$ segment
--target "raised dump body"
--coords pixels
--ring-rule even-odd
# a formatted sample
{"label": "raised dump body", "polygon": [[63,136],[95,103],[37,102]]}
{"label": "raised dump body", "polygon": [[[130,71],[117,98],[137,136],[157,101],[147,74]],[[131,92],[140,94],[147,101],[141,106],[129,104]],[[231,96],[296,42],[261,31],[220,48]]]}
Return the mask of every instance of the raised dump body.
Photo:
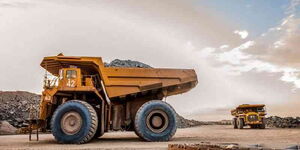
{"label": "raised dump body", "polygon": [[59,55],[44,58],[40,65],[55,77],[50,80],[46,79],[40,107],[40,118],[38,127],[51,129],[54,136],[60,143],[84,143],[95,137],[99,137],[108,131],[115,130],[124,130],[135,131],[140,138],[149,141],[167,141],[175,134],[176,128],[176,117],[175,110],[168,104],[160,100],[165,97],[186,92],[196,86],[197,82],[197,75],[193,69],[168,69],[146,68],[127,68],[105,67],[100,57],[74,57]]}

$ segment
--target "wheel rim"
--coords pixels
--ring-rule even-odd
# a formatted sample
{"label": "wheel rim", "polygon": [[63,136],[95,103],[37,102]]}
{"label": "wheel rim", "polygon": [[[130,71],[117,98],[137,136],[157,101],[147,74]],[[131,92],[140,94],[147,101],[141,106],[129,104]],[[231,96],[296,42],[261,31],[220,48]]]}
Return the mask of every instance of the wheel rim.
{"label": "wheel rim", "polygon": [[151,112],[150,112],[147,117],[146,120],[147,127],[153,132],[157,133],[161,133],[162,132],[168,127],[169,121],[168,115],[163,111],[161,110],[155,110]]}
{"label": "wheel rim", "polygon": [[70,111],[70,112],[65,113],[62,118],[61,121],[61,128],[64,133],[68,135],[73,135],[79,132],[81,128],[82,124],[82,118],[79,113],[78,113],[74,111]]}

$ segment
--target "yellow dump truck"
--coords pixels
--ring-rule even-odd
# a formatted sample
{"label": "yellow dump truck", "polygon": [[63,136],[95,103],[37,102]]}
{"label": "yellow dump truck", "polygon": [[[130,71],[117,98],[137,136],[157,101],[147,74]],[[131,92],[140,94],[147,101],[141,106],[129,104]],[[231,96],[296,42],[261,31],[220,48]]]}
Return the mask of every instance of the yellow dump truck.
{"label": "yellow dump truck", "polygon": [[105,67],[100,57],[78,57],[58,55],[58,56],[45,57],[40,65],[55,77],[51,79],[46,79],[40,105],[39,119],[37,120],[37,124],[32,125],[31,129],[39,128],[43,130],[50,129],[56,140],[60,143],[74,143],[79,144],[88,142],[93,138],[101,137],[105,132],[121,130],[134,131],[141,138],[147,141],[169,141],[176,132],[176,114],[174,109],[168,104],[162,100],[168,96],[184,93],[195,87],[198,81],[194,69],[166,69],[144,68],[127,68]]}
{"label": "yellow dump truck", "polygon": [[248,125],[252,128],[256,128],[265,129],[266,120],[265,119],[266,114],[265,105],[263,104],[242,104],[244,105],[240,105],[235,109],[231,110],[232,117],[233,115],[234,117],[232,123],[234,129],[240,128],[238,129],[243,129],[243,127]]}

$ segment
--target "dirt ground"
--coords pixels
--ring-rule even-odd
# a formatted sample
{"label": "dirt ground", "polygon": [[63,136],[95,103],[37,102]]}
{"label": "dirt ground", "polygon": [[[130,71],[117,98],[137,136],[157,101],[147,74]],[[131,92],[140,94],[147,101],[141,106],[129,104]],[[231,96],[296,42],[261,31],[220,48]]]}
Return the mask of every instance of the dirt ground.
{"label": "dirt ground", "polygon": [[40,141],[34,141],[28,142],[28,135],[0,136],[0,150],[9,149],[40,149],[44,150],[49,149],[119,149],[167,149],[168,144],[174,143],[178,144],[183,143],[199,143],[203,142],[218,143],[237,143],[244,146],[259,144],[263,145],[264,147],[280,149],[285,148],[292,145],[300,144],[300,129],[281,129],[269,128],[264,130],[260,129],[246,129],[240,130],[236,129],[232,129],[232,127],[227,125],[207,125],[198,127],[182,129],[178,129],[176,134],[172,141],[166,142],[146,142],[142,141],[132,132],[117,132],[107,133],[102,137],[98,139],[94,140],[87,144],[77,145],[69,145],[57,144],[52,135],[50,134],[46,134],[40,135]]}

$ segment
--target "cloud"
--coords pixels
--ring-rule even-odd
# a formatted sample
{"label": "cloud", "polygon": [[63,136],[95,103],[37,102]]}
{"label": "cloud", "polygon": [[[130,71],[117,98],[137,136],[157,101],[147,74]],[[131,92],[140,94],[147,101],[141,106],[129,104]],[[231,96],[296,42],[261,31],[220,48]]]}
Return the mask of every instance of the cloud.
{"label": "cloud", "polygon": [[219,47],[222,51],[222,49],[226,49],[229,48],[229,45],[224,44],[226,45],[222,45]]}
{"label": "cloud", "polygon": [[34,3],[33,0],[22,0],[24,1],[16,0],[0,0],[0,9],[1,7],[4,8],[29,8],[27,7],[33,6]]}
{"label": "cloud", "polygon": [[248,31],[244,30],[238,31],[240,30],[235,30],[234,33],[240,35],[240,36],[242,39],[246,39],[248,36]]}
{"label": "cloud", "polygon": [[281,30],[271,30],[268,32],[264,34],[266,35],[256,40],[256,45],[248,49],[247,52],[251,54],[256,56],[258,59],[272,63],[282,66],[289,66],[293,67],[298,68],[300,67],[300,53],[299,49],[300,45],[300,18],[298,18],[294,15],[293,14],[283,19],[282,23],[276,27],[274,28],[281,28]]}
{"label": "cloud", "polygon": [[298,7],[299,9],[300,1],[300,0],[291,0],[290,3],[290,4],[286,11],[286,14],[292,14],[296,12],[297,10]]}
{"label": "cloud", "polygon": [[232,49],[232,50],[222,53],[217,54],[216,56],[217,60],[224,62],[227,62],[231,64],[236,64],[234,65],[240,64],[242,60],[245,60],[250,58],[250,55],[248,55],[242,52],[242,50],[246,49],[254,45],[254,42],[252,41],[248,41],[244,43],[237,47]]}
{"label": "cloud", "polygon": [[[267,32],[262,34],[259,38],[243,43],[238,46],[234,48],[228,49],[227,45],[224,46],[222,45],[209,55],[214,57],[217,61],[221,62],[220,66],[225,70],[234,75],[241,75],[250,71],[272,73],[279,73],[282,75],[278,78],[282,81],[293,84],[295,88],[300,88],[300,49],[299,51],[300,43],[300,17],[299,19],[295,8],[300,5],[299,1],[292,1],[290,5],[287,10],[288,14],[282,21],[280,24],[274,27],[270,28]],[[233,32],[240,35],[243,40],[248,36],[248,32],[244,30],[243,31],[237,30]]]}

